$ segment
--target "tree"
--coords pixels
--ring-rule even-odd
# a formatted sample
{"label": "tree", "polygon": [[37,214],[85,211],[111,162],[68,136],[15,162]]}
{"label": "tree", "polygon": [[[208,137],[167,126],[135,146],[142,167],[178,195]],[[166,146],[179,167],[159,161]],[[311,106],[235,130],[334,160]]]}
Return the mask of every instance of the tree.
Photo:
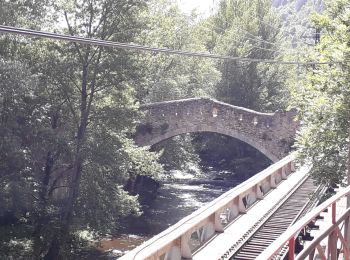
{"label": "tree", "polygon": [[[255,59],[282,59],[283,54],[279,47],[281,41],[280,26],[281,22],[275,9],[271,7],[271,1],[258,1],[230,0],[228,1],[219,1],[218,11],[206,20],[207,30],[205,44],[209,50],[222,55]],[[258,62],[240,61],[235,61],[229,60],[219,61],[216,65],[222,76],[215,88],[214,97],[221,101],[235,105],[266,112],[287,108],[288,90],[285,84],[288,77],[287,69],[277,64],[266,64]],[[197,149],[203,158],[214,158],[210,162],[232,170],[241,169],[249,163],[244,164],[248,157],[259,158],[254,150],[247,148],[245,143],[230,139],[226,136],[202,134],[198,134],[196,139]],[[258,159],[264,167],[269,164],[269,160]],[[246,169],[245,172],[256,173],[255,169],[250,170]],[[217,155],[222,156],[220,161]]]}
{"label": "tree", "polygon": [[[145,71],[144,88],[145,92],[140,97],[143,103],[147,103],[187,98],[200,97],[209,97],[214,95],[215,91],[215,86],[220,78],[220,74],[216,68],[216,60],[192,57],[176,56],[172,56],[161,54],[143,54],[140,58],[146,65],[147,70]],[[162,1],[151,1],[149,9],[144,14],[148,27],[139,37],[139,41],[146,45],[174,49],[190,51],[206,51],[206,39],[208,26],[205,22],[198,20],[195,14],[189,15],[182,13],[175,0],[164,0]],[[192,165],[196,165],[199,162],[198,155],[193,154],[194,150],[191,143],[192,138],[188,135],[183,135],[158,144],[153,148],[158,151],[163,150],[161,161],[167,168],[174,168],[186,170]]]}
{"label": "tree", "polygon": [[[69,173],[63,181],[66,185],[66,196],[60,209],[57,233],[52,238],[45,259],[57,259],[69,240],[68,233],[73,223],[73,218],[79,197],[79,202],[89,202],[82,198],[83,192],[91,192],[91,186],[102,191],[109,182],[122,177],[117,175],[132,170],[128,169],[123,169],[121,159],[117,162],[110,157],[105,156],[108,152],[118,158],[114,149],[126,148],[122,141],[124,132],[129,130],[134,122],[137,107],[133,95],[132,81],[136,75],[132,73],[136,68],[132,55],[126,51],[117,51],[100,47],[69,45],[56,45],[60,58],[54,66],[61,70],[61,74],[51,74],[49,80],[56,84],[63,90],[61,93],[70,111],[70,128],[75,137],[69,144],[69,152],[72,159],[68,163],[66,169]],[[64,1],[62,5],[57,5],[57,9],[63,12],[68,34],[78,35],[105,40],[132,42],[134,37],[138,34],[142,25],[138,17],[139,11],[146,7],[142,1]],[[112,182],[109,190],[112,194],[110,202],[125,195],[120,187]],[[99,170],[105,177],[93,178]],[[85,189],[80,190],[82,183],[88,183]],[[99,157],[95,157],[97,151],[103,152]],[[143,169],[132,169],[141,174]],[[147,168],[146,173],[152,171],[156,169]],[[98,194],[105,199],[107,194]],[[97,211],[89,211],[96,216]],[[112,141],[107,147],[106,141]],[[120,206],[122,212],[126,207]],[[137,151],[136,146],[131,153]],[[118,154],[129,155],[125,152]],[[106,158],[112,159],[107,163]],[[95,181],[89,183],[89,179]],[[83,213],[84,217],[88,212]]]}
{"label": "tree", "polygon": [[306,83],[299,82],[293,86],[294,90],[292,96],[293,105],[299,108],[300,120],[304,123],[297,138],[297,142],[296,147],[300,150],[301,158],[312,165],[311,172],[318,181],[325,184],[340,183],[344,178],[346,171],[349,138],[350,116],[350,109],[349,102],[350,98],[349,75],[349,46],[350,18],[349,13],[350,7],[347,1],[339,0],[335,0],[330,2],[324,14],[320,15],[314,14],[313,19],[316,27],[320,29],[322,33],[321,42],[316,46],[314,51],[309,58],[323,61],[336,62],[332,65],[319,65],[313,68],[310,68],[306,78]]}
{"label": "tree", "polygon": [[[140,64],[132,52],[42,40],[34,40],[18,37],[18,42],[1,42],[16,51],[2,53],[5,58],[22,61],[16,67],[10,63],[11,70],[4,69],[0,75],[4,78],[2,88],[7,91],[1,92],[4,112],[1,126],[3,133],[1,157],[6,164],[0,166],[8,172],[1,173],[1,181],[4,185],[0,192],[9,193],[14,184],[19,187],[21,179],[28,185],[28,204],[33,204],[31,208],[20,207],[25,210],[21,215],[29,225],[33,247],[31,253],[34,259],[50,259],[69,258],[73,248],[76,231],[86,228],[101,233],[113,230],[121,216],[139,212],[137,197],[131,196],[122,189],[131,174],[152,175],[163,170],[157,162],[157,155],[137,147],[129,140],[138,116],[135,84],[140,76],[137,71],[142,71]],[[146,7],[143,1],[67,1],[44,6],[49,10],[48,17],[65,23],[58,23],[56,30],[60,32],[107,40],[131,42],[139,34],[142,24],[138,14]],[[6,197],[16,204],[16,198],[10,194]],[[111,222],[103,222],[101,218],[108,218]]]}
{"label": "tree", "polygon": [[[243,57],[255,59],[278,59],[281,55],[279,48],[279,40],[280,38],[278,26],[279,22],[278,18],[272,10],[270,1],[249,1],[233,0],[219,2],[219,9],[216,15],[212,19],[213,32],[214,52],[235,57]],[[286,74],[282,66],[271,64],[266,64],[254,62],[242,62],[238,60],[236,61],[224,61],[219,64],[219,69],[223,75],[221,80],[217,87],[216,95],[219,100],[236,105],[258,110],[270,111],[286,107],[286,102],[287,92],[284,86],[285,78]]]}
{"label": "tree", "polygon": [[193,145],[192,140],[192,136],[189,134],[177,136],[154,145],[152,149],[156,151],[161,151],[160,161],[164,166],[168,170],[174,169],[186,171],[192,168],[192,166],[198,166],[199,161],[199,157]]}
{"label": "tree", "polygon": [[[144,55],[143,61],[147,64],[148,71],[145,73],[148,77],[146,81],[146,93],[141,99],[146,103],[194,97],[212,96],[215,91],[215,84],[220,80],[220,74],[215,67],[215,60],[192,57],[176,56],[172,56],[160,54],[148,55]],[[182,13],[179,8],[176,1],[172,0],[165,0],[161,1],[151,1],[150,6],[144,16],[147,21],[149,29],[145,31],[141,35],[139,41],[146,45],[188,51],[206,51],[204,38],[206,34],[207,25],[197,19],[195,14],[189,15]]]}

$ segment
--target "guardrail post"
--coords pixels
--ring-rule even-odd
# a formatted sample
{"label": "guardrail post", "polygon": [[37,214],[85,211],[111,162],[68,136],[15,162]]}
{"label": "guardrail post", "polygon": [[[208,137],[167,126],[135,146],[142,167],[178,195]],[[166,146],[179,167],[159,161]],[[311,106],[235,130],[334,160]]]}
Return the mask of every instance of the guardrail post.
{"label": "guardrail post", "polygon": [[269,179],[270,177],[270,188],[272,189],[276,188],[276,186],[275,177],[273,173],[272,175],[270,175]]}
{"label": "guardrail post", "polygon": [[281,176],[282,179],[285,180],[287,179],[288,175],[287,170],[288,172],[287,166],[283,166],[281,170],[282,171]]}
{"label": "guardrail post", "polygon": [[189,244],[189,240],[191,236],[191,234],[187,233],[181,236],[181,247],[180,245],[181,254],[182,258],[188,259],[192,259],[192,253]]}
{"label": "guardrail post", "polygon": [[286,174],[287,176],[291,174],[292,170],[291,169],[291,163],[287,163],[285,166],[286,170]]}
{"label": "guardrail post", "polygon": [[[337,260],[337,235],[335,229],[330,233],[329,237],[328,246],[329,250],[328,251],[328,256],[330,256],[330,259],[333,260]],[[336,222],[336,203],[335,201],[332,205],[332,224],[335,224]]]}
{"label": "guardrail post", "polygon": [[278,169],[275,175],[275,179],[276,187],[282,180],[282,168],[281,168],[279,169]]}
{"label": "guardrail post", "polygon": [[338,228],[340,227],[336,227],[336,234],[340,240],[341,244],[341,246],[343,253],[343,258],[345,259],[349,259],[349,252],[347,244],[342,234],[340,229]]}
{"label": "guardrail post", "polygon": [[327,259],[333,260],[337,260],[337,237],[335,232],[334,230],[329,234],[328,243],[328,257]]}
{"label": "guardrail post", "polygon": [[245,199],[246,201],[245,194],[242,195],[244,196],[240,195],[239,198],[238,205],[239,213],[246,213],[246,207],[243,202],[243,199]]}
{"label": "guardrail post", "polygon": [[288,243],[289,249],[288,256],[288,260],[294,260],[295,248],[295,242],[294,235],[293,237],[289,239],[289,245]]}
{"label": "guardrail post", "polygon": [[348,249],[349,248],[350,250],[350,220],[348,216],[344,222],[344,235],[345,243]]}
{"label": "guardrail post", "polygon": [[314,248],[310,254],[309,256],[309,260],[314,260],[315,253],[316,249]]}
{"label": "guardrail post", "polygon": [[253,192],[254,191],[256,195],[256,199],[260,200],[263,199],[264,194],[263,194],[262,190],[262,186],[259,184],[261,183],[257,184],[258,185],[254,186]]}
{"label": "guardrail post", "polygon": [[[165,253],[164,258],[164,260],[176,260],[181,259],[181,255],[180,248],[177,244],[177,246],[173,246],[169,251]],[[160,259],[159,255],[156,255],[151,258],[146,258],[152,260],[156,260]]]}
{"label": "guardrail post", "polygon": [[214,228],[216,232],[224,232],[224,228],[221,222],[221,212],[215,212],[214,221]]}
{"label": "guardrail post", "polygon": [[[344,236],[346,243],[347,246],[350,250],[350,217],[347,217],[344,223]],[[349,155],[348,162],[348,179],[347,181],[349,186],[350,184],[350,157]],[[346,198],[346,205],[348,209],[350,206],[350,195],[347,195]],[[348,150],[350,156],[350,149],[349,151]],[[349,145],[350,147],[350,142]]]}
{"label": "guardrail post", "polygon": [[335,224],[336,222],[336,203],[335,201],[332,205],[332,224]]}
{"label": "guardrail post", "polygon": [[238,201],[239,200],[235,199],[231,202],[233,203],[229,206],[228,221],[230,222],[235,218],[237,217],[239,213],[238,206]]}
{"label": "guardrail post", "polygon": [[294,160],[290,162],[290,166],[291,172],[294,172],[296,170],[295,165],[295,164]]}

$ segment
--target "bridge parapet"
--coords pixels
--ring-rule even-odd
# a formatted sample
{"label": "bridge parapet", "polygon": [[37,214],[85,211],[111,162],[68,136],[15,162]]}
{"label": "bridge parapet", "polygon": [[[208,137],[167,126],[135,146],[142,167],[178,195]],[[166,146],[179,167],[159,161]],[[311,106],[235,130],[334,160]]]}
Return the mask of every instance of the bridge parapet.
{"label": "bridge parapet", "polygon": [[277,161],[287,155],[294,140],[295,134],[299,124],[294,119],[296,111],[268,113],[263,113],[240,107],[235,106],[207,98],[194,98],[188,99],[155,103],[141,106],[141,110],[146,115],[137,129],[135,140],[138,145],[153,145],[161,141],[180,134],[195,132],[215,132],[236,138],[254,147],[260,151],[273,161]]}
{"label": "bridge parapet", "polygon": [[[232,222],[241,213],[245,213],[256,200],[263,199],[270,189],[274,188],[294,170],[294,156],[290,155],[278,162],[231,190],[225,193],[204,207],[201,208],[168,229],[143,244],[125,255],[120,260],[162,259],[173,260],[179,260],[182,258],[187,258],[191,259],[193,251],[206,242],[217,232],[224,232],[226,226]],[[200,243],[196,246],[193,245],[193,239]]]}

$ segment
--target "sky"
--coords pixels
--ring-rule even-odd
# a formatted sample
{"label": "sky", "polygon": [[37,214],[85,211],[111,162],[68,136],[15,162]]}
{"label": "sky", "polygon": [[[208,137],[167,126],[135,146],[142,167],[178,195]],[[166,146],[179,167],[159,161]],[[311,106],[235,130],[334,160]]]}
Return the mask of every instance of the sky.
{"label": "sky", "polygon": [[213,5],[213,3],[217,2],[217,0],[177,0],[179,1],[179,5],[182,10],[187,13],[190,13],[193,9],[197,9],[199,13],[203,13],[203,14],[207,15],[211,14]]}

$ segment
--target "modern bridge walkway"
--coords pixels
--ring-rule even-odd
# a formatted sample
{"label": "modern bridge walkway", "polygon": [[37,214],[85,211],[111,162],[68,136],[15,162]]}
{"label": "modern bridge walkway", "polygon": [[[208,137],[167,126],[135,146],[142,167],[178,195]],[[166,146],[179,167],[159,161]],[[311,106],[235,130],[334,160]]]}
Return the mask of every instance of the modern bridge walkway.
{"label": "modern bridge walkway", "polygon": [[188,259],[209,260],[222,259],[221,257],[234,245],[243,242],[247,237],[247,232],[259,226],[262,217],[272,211],[287,195],[292,190],[306,177],[308,170],[305,166],[291,174],[294,169],[293,156],[289,156],[276,163],[235,188],[227,192],[204,207],[196,211],[161,233],[130,252],[121,258],[121,260],[151,259],[172,260]]}
{"label": "modern bridge walkway", "polygon": [[[229,255],[228,252],[233,252],[238,250],[246,241],[250,235],[252,235],[264,221],[268,219],[270,213],[280,206],[283,200],[291,191],[295,187],[304,179],[308,171],[308,167],[303,167],[293,174],[268,194],[266,196],[263,200],[259,201],[252,206],[245,214],[241,216],[225,229],[224,233],[219,233],[200,250],[194,255],[193,259],[197,260],[210,259],[214,260],[221,259],[231,259],[232,254]],[[254,254],[252,252],[246,251],[240,254],[247,254],[247,258],[241,258],[244,259],[255,259],[252,255],[249,258],[248,254]],[[265,247],[258,248],[258,251],[254,250],[256,252],[262,252]],[[237,256],[232,258],[233,259],[242,259]],[[225,252],[228,255],[224,256]],[[298,212],[294,213],[298,215]],[[267,243],[261,243],[262,245]]]}

